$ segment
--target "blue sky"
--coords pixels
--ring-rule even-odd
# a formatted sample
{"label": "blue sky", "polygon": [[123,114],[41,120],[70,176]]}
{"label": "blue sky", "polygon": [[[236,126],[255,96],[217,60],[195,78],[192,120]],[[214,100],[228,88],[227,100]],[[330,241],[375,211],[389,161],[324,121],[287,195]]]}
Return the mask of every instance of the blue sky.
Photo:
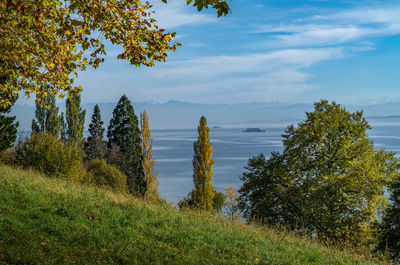
{"label": "blue sky", "polygon": [[161,27],[177,32],[176,40],[184,44],[175,53],[171,53],[165,63],[158,63],[152,68],[130,66],[128,62],[115,59],[118,47],[110,47],[106,61],[99,69],[82,72],[76,83],[83,86],[83,102],[115,102],[124,93],[134,101],[165,102],[169,100],[178,100],[199,103],[233,103],[258,101],[263,102],[278,101],[292,103],[309,103],[324,98],[347,104],[365,104],[400,100],[400,1],[345,1],[311,0],[307,1],[281,0],[234,0],[231,4],[232,12],[228,17],[217,18],[213,9],[198,13],[195,8],[185,5],[186,0],[170,0],[168,5],[163,4],[158,0],[153,0],[156,17]]}

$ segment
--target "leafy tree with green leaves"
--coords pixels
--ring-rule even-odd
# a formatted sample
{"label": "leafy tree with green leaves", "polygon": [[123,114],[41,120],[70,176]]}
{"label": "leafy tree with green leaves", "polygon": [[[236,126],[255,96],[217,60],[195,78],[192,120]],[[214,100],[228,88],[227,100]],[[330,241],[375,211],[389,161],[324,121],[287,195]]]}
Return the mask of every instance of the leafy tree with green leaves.
{"label": "leafy tree with green leaves", "polygon": [[104,122],[102,120],[99,106],[96,103],[91,119],[91,123],[89,126],[89,131],[90,135],[87,139],[84,149],[86,154],[86,160],[92,160],[96,158],[99,159],[105,159],[107,152],[107,144],[103,137],[105,129],[103,127]]}
{"label": "leafy tree with green leaves", "polygon": [[389,255],[393,260],[400,261],[400,175],[394,179],[389,187],[390,199],[390,204],[383,214],[382,221],[377,225],[377,229],[376,234],[379,240],[376,250],[381,253],[385,255]]}
{"label": "leafy tree with green leaves", "polygon": [[141,132],[139,128],[138,119],[134,111],[134,109],[129,99],[124,94],[120,99],[117,105],[113,111],[113,116],[108,127],[107,138],[108,136],[108,148],[111,149],[115,146],[122,155],[119,155],[119,160],[108,161],[113,164],[127,176],[127,182],[129,190],[132,194],[144,196],[146,189],[146,183],[142,164],[143,156],[141,141]]}
{"label": "leafy tree with green leaves", "polygon": [[291,183],[284,165],[284,158],[277,152],[273,152],[268,160],[263,154],[250,158],[244,172],[240,178],[243,183],[239,191],[240,196],[238,200],[238,207],[242,212],[245,219],[254,221],[261,224],[270,226],[283,225],[292,230],[296,228],[296,220],[292,213],[297,211],[289,209],[294,205],[290,203],[290,198],[296,199],[296,194],[287,183]]}
{"label": "leafy tree with green leaves", "polygon": [[194,188],[189,195],[190,196],[179,203],[179,207],[191,207],[202,210],[212,212],[220,212],[223,206],[225,199],[222,193],[217,193],[212,185],[214,161],[212,157],[213,153],[212,146],[209,137],[209,129],[207,126],[207,120],[203,115],[200,120],[200,124],[198,127],[198,138],[194,145],[193,170],[193,176]]}
{"label": "leafy tree with green leaves", "polygon": [[[0,73],[6,73],[10,78],[7,83],[0,83],[0,91],[6,92],[0,99],[0,105],[10,105],[12,96],[17,95],[19,91],[24,91],[28,96],[32,93],[36,93],[39,104],[50,93],[54,95],[61,93],[61,97],[66,92],[79,93],[81,88],[73,89],[74,75],[78,78],[78,72],[84,70],[89,66],[96,68],[103,62],[106,54],[105,40],[122,47],[123,51],[116,58],[127,60],[134,66],[152,66],[158,61],[165,61],[168,52],[176,49],[181,44],[172,42],[176,34],[167,32],[158,26],[153,16],[152,6],[148,1],[144,2],[131,0],[99,0],[95,1],[79,0],[64,1],[60,0],[34,1],[14,0],[0,2],[0,31],[1,35],[0,50]],[[188,0],[188,4],[194,4],[199,10],[210,7],[217,9],[218,16],[225,15],[230,11],[226,0]]]}
{"label": "leafy tree with green leaves", "polygon": [[66,142],[68,145],[75,146],[82,149],[85,141],[83,133],[85,120],[86,110],[83,110],[80,105],[81,101],[80,95],[75,94],[71,94],[66,101],[66,111],[65,118],[66,122],[65,133]]}
{"label": "leafy tree with green leaves", "polygon": [[384,192],[389,181],[397,175],[398,160],[394,157],[394,153],[374,149],[374,145],[367,135],[367,130],[371,128],[360,110],[352,114],[335,102],[330,103],[325,100],[315,103],[315,110],[306,114],[308,118],[296,127],[292,125],[287,128],[283,137],[284,150],[282,154],[274,154],[266,161],[250,161],[248,172],[242,175],[243,185],[240,191],[240,204],[246,218],[254,218],[264,223],[284,226],[299,233],[325,240],[331,243],[340,244],[344,242],[366,246],[373,241],[373,223],[377,220],[379,212],[384,209],[387,202]]}
{"label": "leafy tree with green leaves", "polygon": [[41,132],[44,133],[49,133],[54,135],[59,136],[61,129],[61,118],[58,114],[60,108],[56,107],[55,96],[50,94],[48,94],[44,99],[46,103],[41,105],[40,103],[36,102],[35,119],[32,120],[32,132],[35,133]]}
{"label": "leafy tree with green leaves", "polygon": [[[11,111],[11,106],[4,107],[0,106],[0,152],[7,149],[12,147],[14,144],[16,140],[17,130],[18,125],[19,127],[19,123],[15,121],[16,117],[14,116],[10,116],[2,115],[8,113]],[[17,97],[12,98],[12,104],[14,104],[17,99]],[[0,95],[1,95],[5,92],[0,91]]]}

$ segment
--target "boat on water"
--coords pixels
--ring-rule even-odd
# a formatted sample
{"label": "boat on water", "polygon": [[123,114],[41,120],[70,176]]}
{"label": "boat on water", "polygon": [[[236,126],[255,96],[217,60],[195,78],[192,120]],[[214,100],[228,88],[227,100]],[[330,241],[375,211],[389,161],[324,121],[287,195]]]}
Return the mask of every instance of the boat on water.
{"label": "boat on water", "polygon": [[264,130],[258,127],[259,128],[248,128],[243,131],[244,132],[264,132],[267,130]]}
{"label": "boat on water", "polygon": [[222,128],[219,126],[214,126],[211,128],[216,129]]}

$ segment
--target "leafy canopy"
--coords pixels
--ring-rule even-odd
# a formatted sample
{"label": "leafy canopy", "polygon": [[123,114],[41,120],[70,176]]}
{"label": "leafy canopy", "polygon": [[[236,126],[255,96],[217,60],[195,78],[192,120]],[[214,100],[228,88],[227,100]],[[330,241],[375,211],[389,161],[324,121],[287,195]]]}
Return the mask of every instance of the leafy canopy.
{"label": "leafy canopy", "polygon": [[[176,49],[180,44],[172,41],[176,34],[167,32],[158,26],[156,20],[152,17],[151,4],[147,1],[143,3],[139,0],[40,0],[34,1],[15,0],[0,2],[0,72],[9,77],[6,83],[0,83],[0,91],[5,92],[6,96],[1,96],[0,105],[11,105],[10,99],[20,91],[24,91],[28,97],[31,93],[36,93],[39,104],[48,94],[64,96],[65,92],[80,93],[81,87],[73,88],[74,76],[78,78],[78,72],[84,70],[89,66],[96,68],[104,61],[106,51],[103,41],[107,40],[114,44],[122,46],[124,50],[117,57],[128,61],[133,65],[153,66],[156,61],[165,61],[168,52]],[[225,0],[188,0],[187,4],[192,4],[200,10],[209,6],[217,10],[218,16],[225,15],[229,12],[229,8]]]}
{"label": "leafy canopy", "polygon": [[387,200],[384,191],[390,180],[398,175],[398,162],[393,153],[374,149],[374,143],[368,138],[367,131],[371,127],[363,116],[362,112],[351,113],[337,103],[324,100],[315,103],[315,110],[307,114],[307,119],[296,126],[291,125],[287,128],[283,137],[284,150],[282,154],[275,153],[267,160],[262,156],[250,160],[246,173],[242,175],[243,185],[240,191],[240,205],[246,217],[255,219],[261,222],[276,225],[283,225],[289,229],[335,243],[345,242],[357,244],[363,243],[370,244],[372,237],[372,224],[377,221],[380,212],[385,206]]}

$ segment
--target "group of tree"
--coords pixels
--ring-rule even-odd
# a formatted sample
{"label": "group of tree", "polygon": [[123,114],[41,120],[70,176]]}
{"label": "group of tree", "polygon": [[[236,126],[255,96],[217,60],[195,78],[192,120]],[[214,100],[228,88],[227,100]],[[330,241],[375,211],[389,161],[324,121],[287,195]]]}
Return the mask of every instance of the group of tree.
{"label": "group of tree", "polygon": [[69,95],[66,101],[66,113],[61,113],[59,116],[59,109],[56,105],[56,97],[50,94],[45,97],[46,104],[41,104],[36,101],[35,119],[32,120],[32,126],[31,128],[33,133],[47,133],[58,136],[67,144],[71,146],[75,146],[79,148],[82,148],[85,141],[84,135],[83,135],[86,111],[81,108],[80,104],[81,102],[80,95],[74,94]]}
{"label": "group of tree", "polygon": [[[85,152],[85,161],[88,162],[94,160],[105,160],[126,175],[126,182],[129,192],[135,195],[144,196],[153,200],[159,200],[157,189],[158,186],[157,175],[154,171],[155,161],[152,156],[152,149],[153,145],[149,125],[148,114],[144,111],[141,115],[141,130],[139,127],[139,122],[131,103],[125,95],[121,97],[113,112],[113,116],[108,127],[107,135],[108,141],[104,140],[104,123],[101,118],[100,108],[97,104],[94,108],[89,127],[89,135],[86,141],[84,137],[84,127],[86,111],[82,109],[80,105],[81,101],[79,95],[71,94],[66,101],[65,116],[63,112],[59,115],[59,108],[56,106],[55,97],[51,95],[46,96],[47,105],[36,104],[35,118],[32,122],[32,133],[48,133],[56,136],[67,145],[75,147]],[[103,168],[107,168],[101,164]]]}
{"label": "group of tree", "polygon": [[[364,246],[368,250],[372,246],[382,252],[387,248],[393,256],[399,257],[400,248],[400,223],[399,162],[394,153],[375,149],[373,141],[368,138],[367,130],[371,128],[361,112],[350,113],[338,104],[323,100],[317,103],[313,112],[306,113],[307,119],[296,126],[290,125],[282,136],[284,148],[283,153],[273,152],[267,160],[263,153],[248,160],[247,171],[240,176],[243,184],[239,191],[239,207],[248,221],[253,221],[271,226],[283,227],[295,233],[338,245],[350,244],[357,247]],[[387,199],[384,193],[388,187],[391,192],[391,206],[387,208]],[[381,231],[377,237],[376,228],[378,222]],[[380,218],[386,208],[386,213]]]}

